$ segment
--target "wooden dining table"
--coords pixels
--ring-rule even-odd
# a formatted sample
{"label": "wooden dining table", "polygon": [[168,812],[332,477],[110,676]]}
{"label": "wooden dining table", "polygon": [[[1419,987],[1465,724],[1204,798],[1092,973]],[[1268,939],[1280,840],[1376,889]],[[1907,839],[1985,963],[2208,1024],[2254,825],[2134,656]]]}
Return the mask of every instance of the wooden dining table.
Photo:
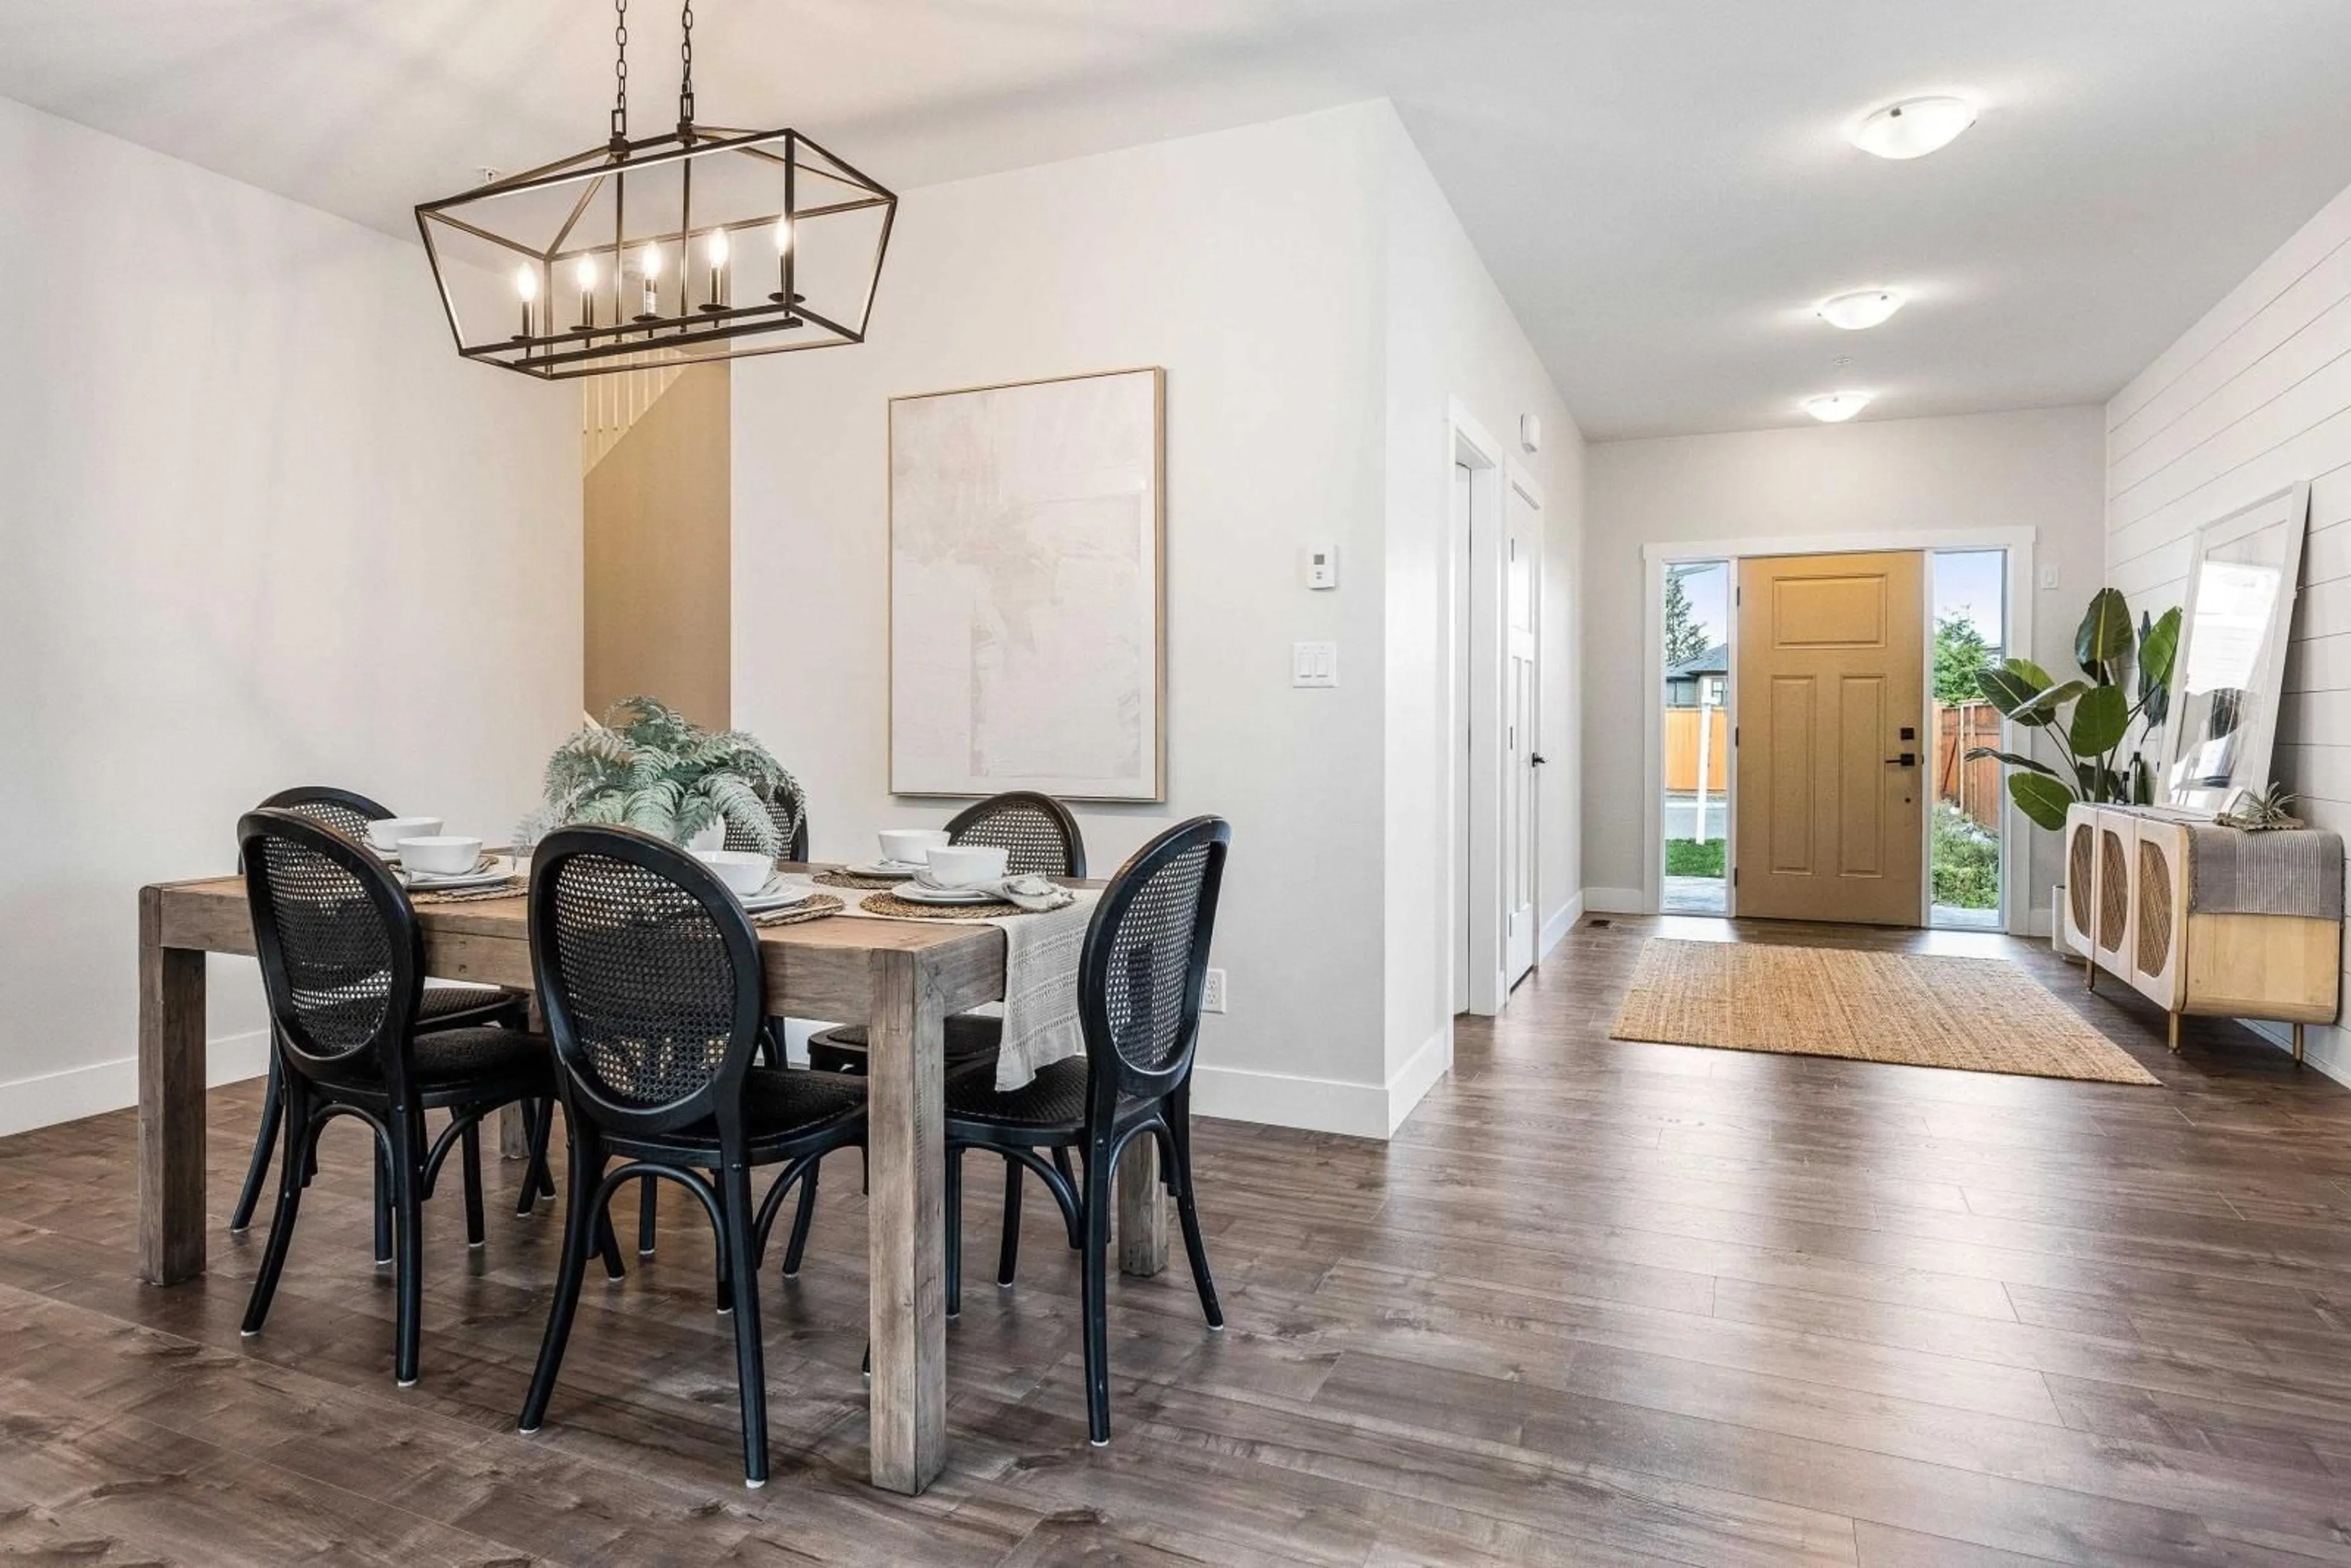
{"label": "wooden dining table", "polygon": [[[983,922],[840,917],[758,928],[770,1015],[869,1024],[870,1465],[874,1486],[915,1494],[938,1475],[946,1460],[944,1269],[944,1019],[1004,995],[1006,941],[1001,929]],[[207,1238],[205,955],[256,953],[243,879],[225,877],[147,885],[139,892],[140,1009],[138,1178],[140,1274],[155,1285],[175,1285],[204,1271]],[[524,897],[418,905],[429,977],[530,989],[534,985]],[[1140,1139],[1123,1155],[1117,1183],[1120,1266],[1128,1274],[1153,1275],[1166,1266],[1167,1226],[1153,1144]],[[521,1154],[517,1117],[503,1144],[510,1157]]]}

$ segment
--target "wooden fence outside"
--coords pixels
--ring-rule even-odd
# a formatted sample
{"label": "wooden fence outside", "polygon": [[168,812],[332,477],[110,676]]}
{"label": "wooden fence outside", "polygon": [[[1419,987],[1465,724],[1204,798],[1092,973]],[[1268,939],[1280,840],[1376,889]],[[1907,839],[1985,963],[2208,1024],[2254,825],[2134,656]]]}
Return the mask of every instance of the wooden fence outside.
{"label": "wooden fence outside", "polygon": [[1707,790],[1719,796],[1728,788],[1728,710],[1718,706],[1703,709],[1697,707],[1669,707],[1666,710],[1664,788],[1671,793],[1693,793],[1698,789],[1699,723],[1702,712],[1711,720],[1711,734],[1708,738]]}
{"label": "wooden fence outside", "polygon": [[1936,800],[1955,804],[1975,822],[1997,831],[2004,796],[2003,766],[1997,758],[1967,758],[1966,752],[1977,747],[1998,747],[2001,744],[2000,714],[1988,701],[1938,706],[1935,724],[1934,785]]}

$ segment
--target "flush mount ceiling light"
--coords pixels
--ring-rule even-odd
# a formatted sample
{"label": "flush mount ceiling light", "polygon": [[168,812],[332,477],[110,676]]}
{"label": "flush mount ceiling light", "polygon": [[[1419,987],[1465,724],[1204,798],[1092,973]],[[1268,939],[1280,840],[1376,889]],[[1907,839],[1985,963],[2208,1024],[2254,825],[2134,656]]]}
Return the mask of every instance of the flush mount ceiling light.
{"label": "flush mount ceiling light", "polygon": [[1871,393],[1849,391],[1817,395],[1804,399],[1801,406],[1815,420],[1824,423],[1841,423],[1855,417],[1871,400]]}
{"label": "flush mount ceiling light", "polygon": [[682,77],[675,130],[632,141],[627,130],[627,0],[616,0],[616,89],[606,142],[573,156],[416,207],[416,216],[460,355],[549,380],[863,341],[894,214],[895,195],[794,130],[749,131],[700,124],[695,120],[692,0],[683,9]]}
{"label": "flush mount ceiling light", "polygon": [[1867,289],[1844,294],[1824,300],[1816,308],[1816,315],[1834,327],[1849,330],[1865,329],[1882,324],[1899,309],[1905,302],[1905,297],[1896,291],[1883,289]]}
{"label": "flush mount ceiling light", "polygon": [[1847,135],[1855,146],[1882,158],[1905,161],[1928,154],[1949,144],[1974,123],[1978,113],[1973,104],[1956,97],[1928,96],[1907,99],[1877,110],[1854,126]]}

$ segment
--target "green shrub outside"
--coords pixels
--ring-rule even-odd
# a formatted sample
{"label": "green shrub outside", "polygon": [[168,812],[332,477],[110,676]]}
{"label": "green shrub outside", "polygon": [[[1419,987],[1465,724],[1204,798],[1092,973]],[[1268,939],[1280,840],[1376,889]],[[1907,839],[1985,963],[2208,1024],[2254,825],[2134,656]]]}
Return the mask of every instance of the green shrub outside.
{"label": "green shrub outside", "polygon": [[1931,868],[1933,902],[1940,905],[1973,909],[1993,909],[2000,904],[1998,838],[1974,822],[1950,802],[1937,801],[1932,808]]}

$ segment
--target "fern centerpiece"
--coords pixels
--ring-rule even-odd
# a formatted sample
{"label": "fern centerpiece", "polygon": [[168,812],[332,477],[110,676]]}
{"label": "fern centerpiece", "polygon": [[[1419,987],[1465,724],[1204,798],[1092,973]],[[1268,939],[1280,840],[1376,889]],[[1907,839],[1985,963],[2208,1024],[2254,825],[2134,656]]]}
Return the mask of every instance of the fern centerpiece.
{"label": "fern centerpiece", "polygon": [[601,723],[590,721],[557,748],[545,768],[543,804],[517,830],[524,842],[533,842],[556,827],[577,823],[627,826],[680,844],[723,822],[731,840],[777,856],[786,848],[768,802],[800,800],[799,784],[760,741],[744,731],[705,731],[653,696],[625,697],[609,708]]}

